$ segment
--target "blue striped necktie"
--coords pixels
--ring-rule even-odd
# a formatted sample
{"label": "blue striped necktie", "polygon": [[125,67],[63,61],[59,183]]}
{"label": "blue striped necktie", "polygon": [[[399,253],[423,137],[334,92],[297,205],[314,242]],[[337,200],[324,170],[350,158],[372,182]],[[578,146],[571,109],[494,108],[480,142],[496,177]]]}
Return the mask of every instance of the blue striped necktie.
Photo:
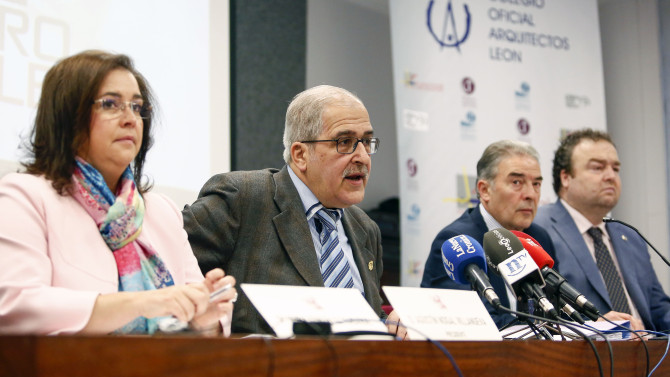
{"label": "blue striped necktie", "polygon": [[321,272],[325,287],[346,288],[352,288],[354,285],[349,263],[339,243],[338,234],[336,224],[341,215],[339,211],[335,210],[330,210],[322,207],[315,215],[314,220],[318,232],[321,245],[321,253],[320,264]]}

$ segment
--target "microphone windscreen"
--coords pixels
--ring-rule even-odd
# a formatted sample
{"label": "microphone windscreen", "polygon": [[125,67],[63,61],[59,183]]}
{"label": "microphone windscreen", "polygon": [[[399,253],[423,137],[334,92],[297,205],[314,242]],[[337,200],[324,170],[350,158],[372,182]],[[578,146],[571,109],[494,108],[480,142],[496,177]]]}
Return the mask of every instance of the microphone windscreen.
{"label": "microphone windscreen", "polygon": [[524,248],[522,243],[517,236],[508,230],[503,228],[497,228],[484,234],[484,249],[490,265],[496,266],[496,272],[500,274],[507,283],[514,288],[523,282],[535,283],[542,287],[545,285],[544,280],[536,264],[530,255]]}
{"label": "microphone windscreen", "polygon": [[521,242],[523,246],[528,252],[536,264],[541,268],[546,267],[553,268],[554,261],[536,240],[531,236],[523,232],[512,230],[511,233],[518,237]]}
{"label": "microphone windscreen", "polygon": [[516,253],[523,250],[523,246],[517,237],[508,230],[503,228],[498,228],[489,231],[484,234],[483,241],[484,250],[493,264],[498,265],[511,256]]}
{"label": "microphone windscreen", "polygon": [[458,235],[446,240],[441,247],[443,264],[447,275],[453,280],[461,284],[469,285],[470,283],[464,270],[469,265],[474,263],[485,272],[487,271],[487,265],[485,255],[481,245],[472,237],[465,235]]}

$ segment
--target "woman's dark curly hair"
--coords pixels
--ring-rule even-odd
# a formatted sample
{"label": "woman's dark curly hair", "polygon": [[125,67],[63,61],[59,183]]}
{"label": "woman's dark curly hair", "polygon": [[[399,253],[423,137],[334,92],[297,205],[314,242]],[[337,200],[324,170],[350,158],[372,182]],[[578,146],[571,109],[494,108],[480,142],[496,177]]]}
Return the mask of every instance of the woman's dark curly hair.
{"label": "woman's dark curly hair", "polygon": [[90,135],[90,126],[93,102],[107,74],[116,69],[124,69],[132,73],[137,81],[146,109],[146,116],[143,120],[143,137],[140,149],[131,166],[138,189],[142,194],[152,188],[149,182],[141,182],[146,155],[153,143],[151,129],[155,108],[154,98],[151,89],[143,76],[136,70],[129,56],[94,50],[89,50],[60,60],[45,74],[35,120],[27,147],[29,156],[29,160],[23,164],[29,174],[42,175],[51,181],[55,190],[64,195],[70,187],[75,166],[75,157],[80,148],[88,142]]}

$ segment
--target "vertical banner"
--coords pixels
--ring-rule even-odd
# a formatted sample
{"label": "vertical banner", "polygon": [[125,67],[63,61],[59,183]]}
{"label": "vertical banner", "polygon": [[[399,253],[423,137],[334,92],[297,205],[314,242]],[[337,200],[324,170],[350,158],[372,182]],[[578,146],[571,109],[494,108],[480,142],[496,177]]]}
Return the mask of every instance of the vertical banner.
{"label": "vertical banner", "polygon": [[503,139],[515,139],[530,143],[538,150],[543,177],[541,204],[555,200],[551,180],[551,163],[560,136],[568,130],[587,127],[606,129],[602,62],[596,0],[390,0],[394,85],[397,123],[401,213],[401,285],[419,286],[432,241],[440,229],[452,222],[468,207],[476,205],[476,163],[487,144]]}

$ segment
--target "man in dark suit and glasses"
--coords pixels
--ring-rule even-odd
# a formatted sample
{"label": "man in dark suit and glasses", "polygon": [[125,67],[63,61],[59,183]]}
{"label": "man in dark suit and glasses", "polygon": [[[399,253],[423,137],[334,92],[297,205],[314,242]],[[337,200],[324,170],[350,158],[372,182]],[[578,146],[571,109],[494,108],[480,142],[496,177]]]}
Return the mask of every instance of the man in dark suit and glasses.
{"label": "man in dark suit and glasses", "polygon": [[[379,289],[382,267],[381,235],[378,226],[356,204],[362,201],[371,167],[371,155],[377,151],[379,140],[375,138],[367,110],[359,98],[344,89],[322,85],[307,90],[297,95],[288,107],[283,140],[285,166],[281,169],[231,172],[214,176],[204,185],[197,200],[183,211],[185,229],[201,268],[206,271],[216,266],[235,276],[238,283],[344,287],[359,290],[374,310],[383,318]],[[272,333],[271,329],[242,291],[233,312],[232,332],[240,333]],[[394,313],[390,313],[389,323],[398,318]],[[389,330],[395,332],[399,329],[390,324]]]}

